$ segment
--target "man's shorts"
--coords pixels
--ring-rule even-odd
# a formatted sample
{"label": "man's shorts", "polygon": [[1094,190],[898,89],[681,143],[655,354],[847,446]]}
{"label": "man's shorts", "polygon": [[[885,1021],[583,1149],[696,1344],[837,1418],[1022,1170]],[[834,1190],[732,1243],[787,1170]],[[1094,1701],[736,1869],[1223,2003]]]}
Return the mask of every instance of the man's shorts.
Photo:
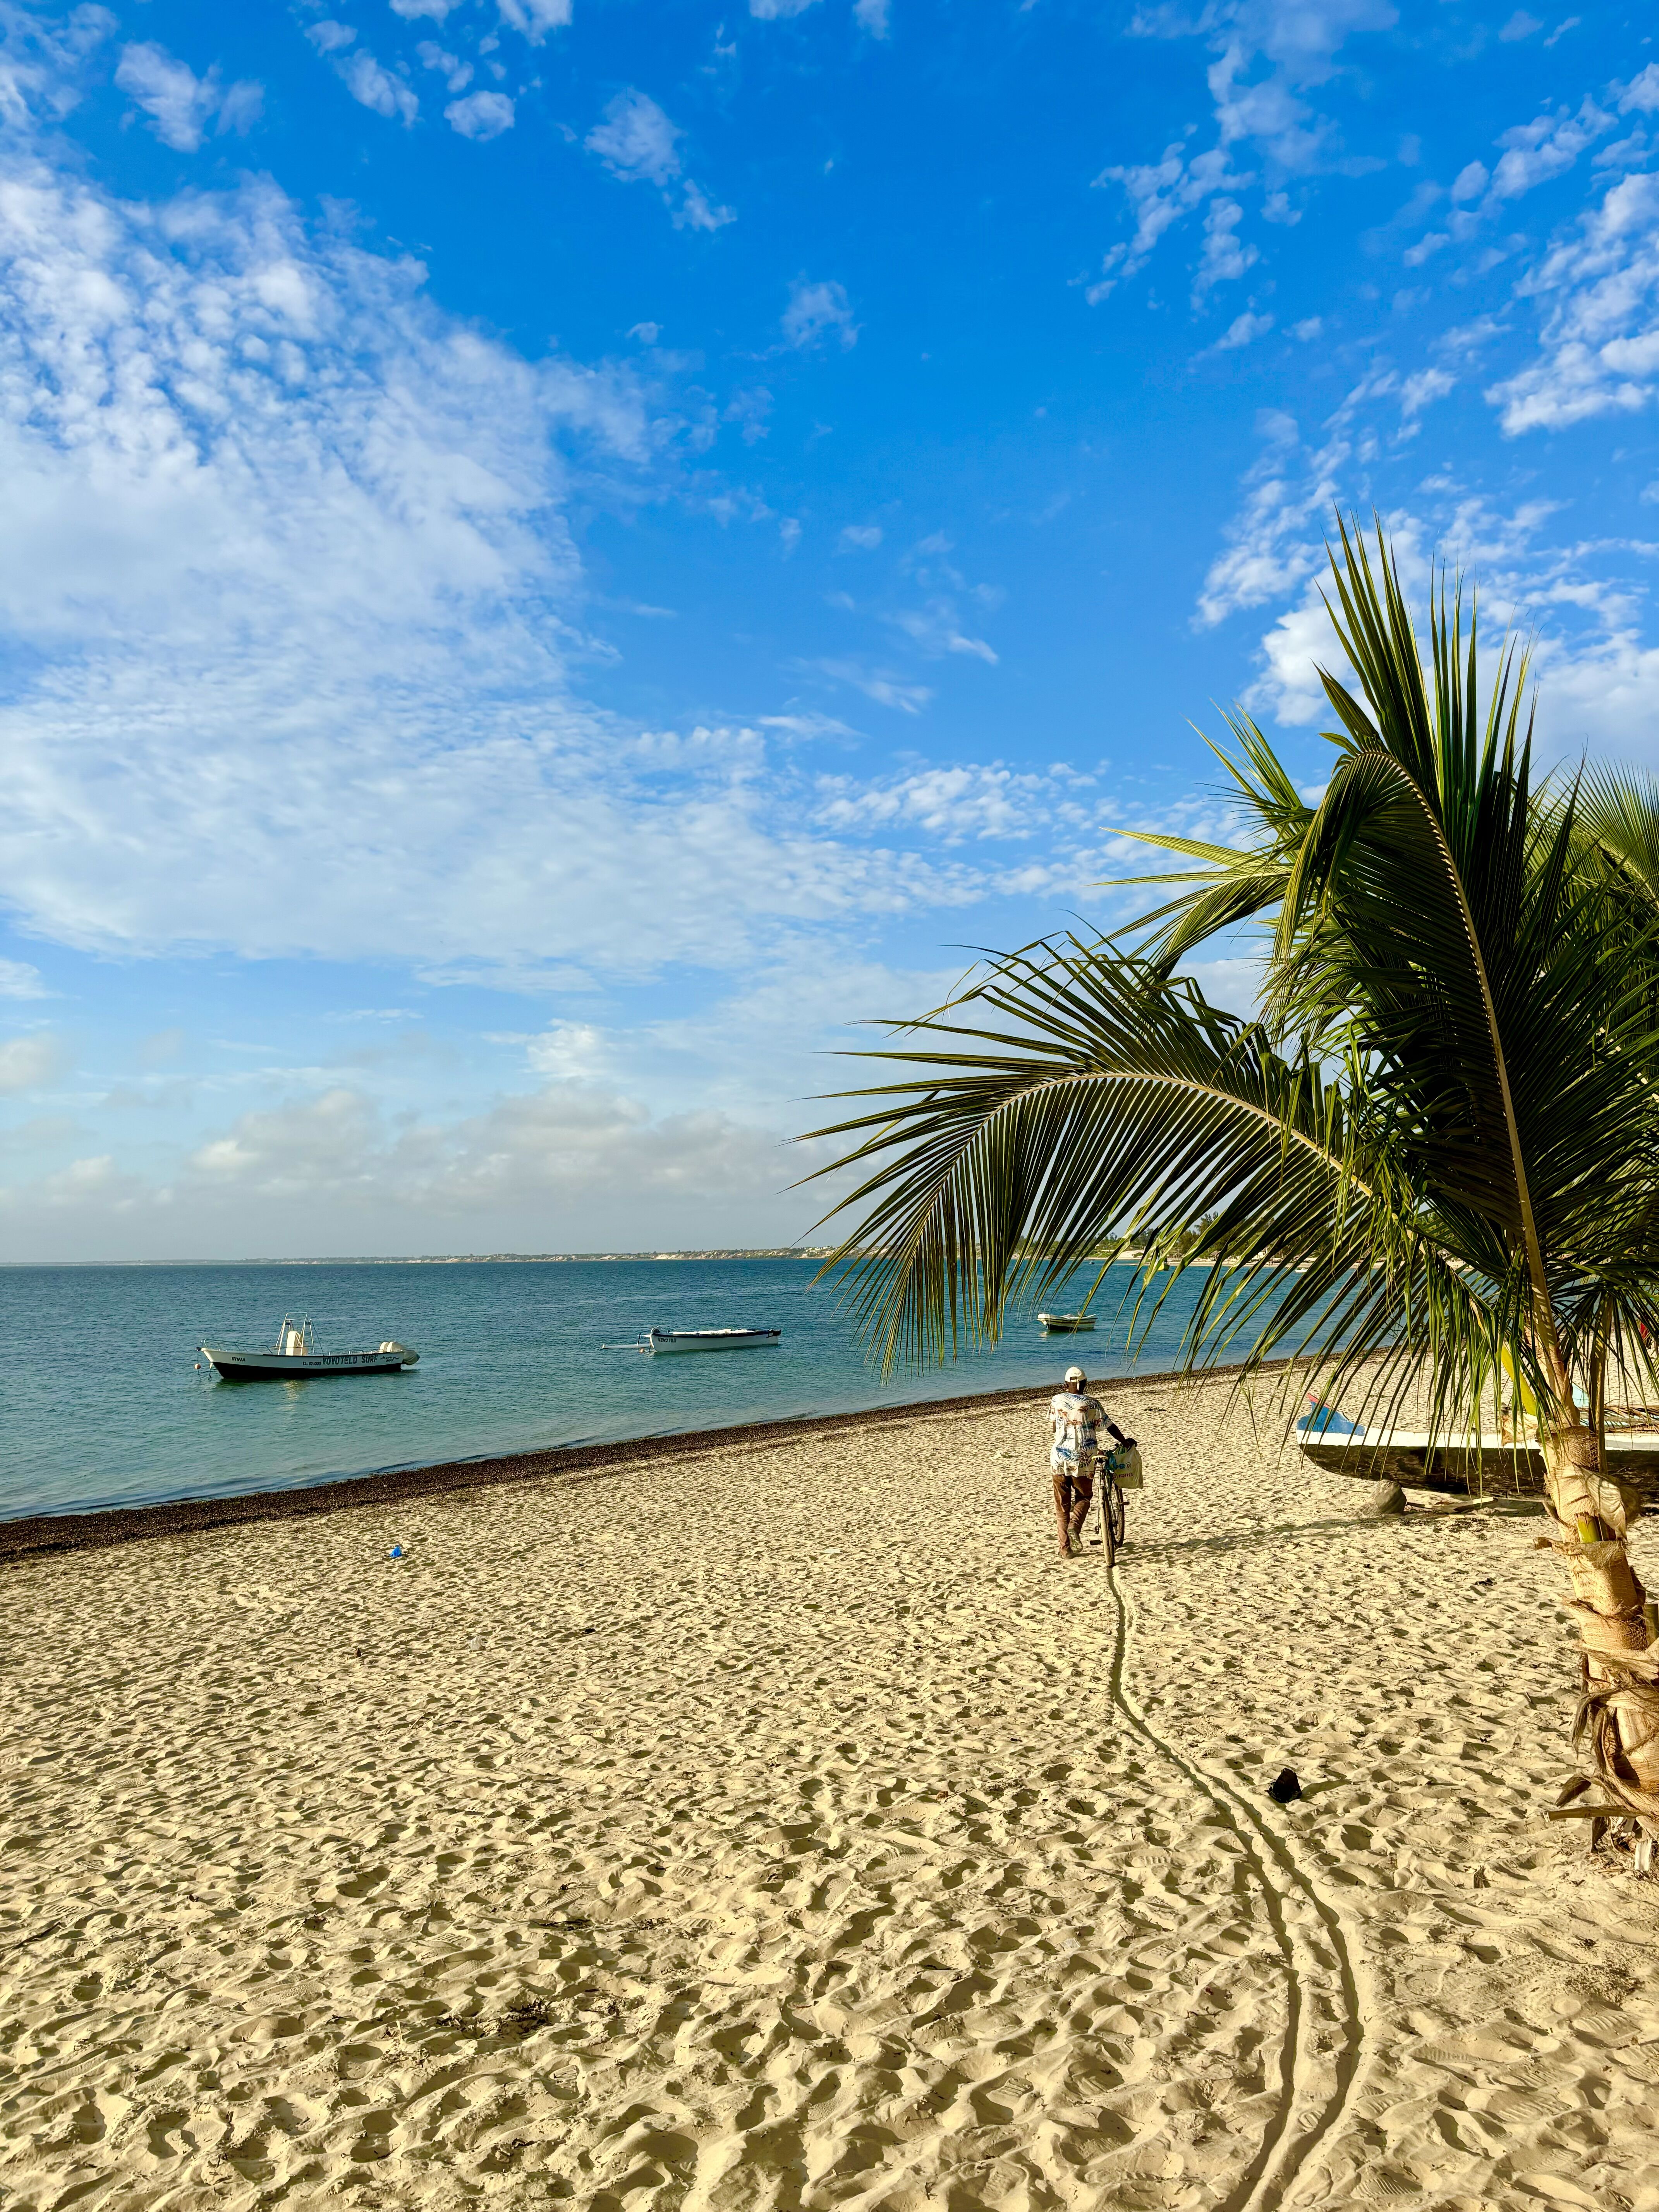
{"label": "man's shorts", "polygon": [[1056,1477],[1071,1479],[1081,1486],[1092,1487],[1098,1463],[1098,1454],[1085,1454],[1074,1459],[1055,1449],[1051,1451],[1051,1470]]}

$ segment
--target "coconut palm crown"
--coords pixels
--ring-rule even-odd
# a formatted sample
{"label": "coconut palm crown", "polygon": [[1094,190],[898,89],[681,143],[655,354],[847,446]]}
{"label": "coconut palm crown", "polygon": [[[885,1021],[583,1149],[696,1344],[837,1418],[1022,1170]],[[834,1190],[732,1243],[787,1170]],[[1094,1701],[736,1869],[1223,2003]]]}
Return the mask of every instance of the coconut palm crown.
{"label": "coconut palm crown", "polygon": [[[1040,1297],[1096,1255],[1142,1249],[1142,1325],[1186,1268],[1207,1264],[1183,1339],[1188,1369],[1315,1356],[1329,1393],[1375,1424],[1421,1388],[1435,1433],[1472,1432],[1504,1382],[1536,1415],[1551,1519],[1591,1662],[1584,1726],[1604,1787],[1659,1817],[1659,1698],[1641,1591],[1624,1548],[1634,1498],[1602,1473],[1602,1434],[1608,1375],[1653,1389],[1648,1343],[1659,1336],[1659,919],[1637,805],[1620,848],[1605,784],[1587,828],[1576,787],[1534,793],[1524,653],[1505,647],[1482,711],[1474,617],[1442,579],[1421,653],[1394,560],[1379,531],[1376,559],[1342,527],[1327,604],[1352,684],[1322,669],[1334,763],[1322,796],[1306,799],[1253,723],[1232,718],[1237,752],[1224,755],[1245,838],[1233,848],[1152,837],[1187,861],[1164,904],[1117,939],[1051,940],[997,960],[973,989],[897,1033],[882,1054],[892,1079],[848,1095],[863,1110],[817,1133],[850,1137],[856,1224],[832,1260],[884,1360],[924,1361],[1000,1332],[1012,1304]],[[1210,1005],[1176,965],[1214,933],[1254,921],[1267,934],[1261,1017],[1248,1020]]]}

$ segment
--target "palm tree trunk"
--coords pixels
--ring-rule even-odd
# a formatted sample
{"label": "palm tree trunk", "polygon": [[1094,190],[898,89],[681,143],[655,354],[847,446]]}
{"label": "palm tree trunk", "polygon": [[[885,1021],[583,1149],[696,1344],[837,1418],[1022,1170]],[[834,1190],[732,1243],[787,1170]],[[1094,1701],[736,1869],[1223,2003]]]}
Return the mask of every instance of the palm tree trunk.
{"label": "palm tree trunk", "polygon": [[1659,1694],[1651,1686],[1651,1662],[1630,1665],[1631,1656],[1646,1652],[1650,1644],[1644,1587],[1631,1565],[1626,1547],[1627,1510],[1624,1492],[1604,1472],[1599,1431],[1580,1421],[1568,1390],[1565,1404],[1540,1408],[1540,1441],[1545,1462],[1547,1497],[1556,1528],[1547,1540],[1565,1562],[1573,1589],[1568,1605],[1577,1616],[1582,1637],[1593,1754],[1608,1791],[1650,1802],[1640,1808],[1659,1836]]}

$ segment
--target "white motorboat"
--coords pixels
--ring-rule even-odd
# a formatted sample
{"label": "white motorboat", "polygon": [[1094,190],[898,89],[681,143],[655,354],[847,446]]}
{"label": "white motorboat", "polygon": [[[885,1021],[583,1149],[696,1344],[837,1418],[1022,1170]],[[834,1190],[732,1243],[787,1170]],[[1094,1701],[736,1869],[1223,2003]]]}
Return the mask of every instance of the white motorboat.
{"label": "white motorboat", "polygon": [[395,1340],[386,1340],[374,1350],[324,1352],[317,1348],[308,1319],[295,1322],[285,1316],[274,1347],[244,1350],[202,1344],[198,1348],[225,1380],[297,1379],[350,1374],[387,1373],[414,1366],[419,1353]]}
{"label": "white motorboat", "polygon": [[720,1328],[696,1330],[664,1330],[653,1327],[641,1340],[640,1349],[658,1354],[775,1347],[781,1340],[781,1329]]}
{"label": "white motorboat", "polygon": [[1071,1333],[1092,1332],[1096,1327],[1096,1316],[1088,1313],[1066,1314],[1053,1314],[1040,1311],[1038,1317],[1041,1325],[1046,1333]]}

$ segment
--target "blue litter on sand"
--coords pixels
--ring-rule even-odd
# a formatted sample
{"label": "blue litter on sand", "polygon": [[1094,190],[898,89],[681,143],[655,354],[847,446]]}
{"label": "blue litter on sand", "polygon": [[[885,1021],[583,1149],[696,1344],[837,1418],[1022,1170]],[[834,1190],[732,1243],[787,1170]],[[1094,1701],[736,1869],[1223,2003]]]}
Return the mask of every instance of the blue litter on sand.
{"label": "blue litter on sand", "polygon": [[404,1556],[404,1548],[401,1545],[394,1545],[390,1551],[389,1557],[393,1559],[400,1559]]}

